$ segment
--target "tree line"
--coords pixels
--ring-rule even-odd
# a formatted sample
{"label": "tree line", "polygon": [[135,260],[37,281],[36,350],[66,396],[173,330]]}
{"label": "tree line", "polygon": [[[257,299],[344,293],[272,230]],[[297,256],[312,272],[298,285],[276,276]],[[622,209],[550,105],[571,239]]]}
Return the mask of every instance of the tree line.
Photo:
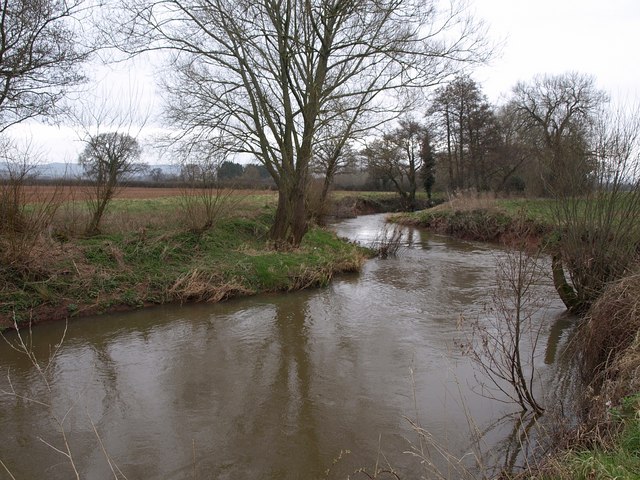
{"label": "tree line", "polygon": [[[538,196],[566,188],[583,189],[590,181],[594,166],[583,159],[593,155],[592,126],[607,100],[590,76],[575,73],[539,77],[516,85],[504,106],[490,105],[477,82],[462,73],[492,56],[484,24],[468,14],[462,1],[442,11],[436,0],[121,0],[104,4],[79,0],[3,0],[0,27],[0,132],[31,118],[62,122],[69,118],[68,97],[87,81],[83,71],[104,52],[117,51],[129,57],[157,51],[166,73],[160,81],[165,97],[164,121],[168,129],[172,154],[188,173],[189,168],[233,176],[237,156],[250,156],[260,166],[259,177],[267,173],[278,190],[278,203],[271,235],[274,245],[299,245],[309,224],[308,200],[311,180],[322,177],[322,198],[325,202],[334,178],[347,165],[364,164],[373,180],[396,189],[409,209],[414,209],[416,192],[423,187],[430,197],[434,188],[529,192]],[[143,127],[132,128],[132,120],[112,122],[93,112],[83,124],[85,147],[79,160],[94,181],[109,187],[134,169],[141,153],[136,137]],[[103,130],[95,133],[96,122]],[[4,158],[12,149],[3,149]]]}
{"label": "tree line", "polygon": [[607,94],[597,88],[594,77],[574,72],[557,75],[538,75],[528,82],[521,82],[514,86],[509,98],[500,106],[490,105],[480,85],[468,76],[458,76],[450,83],[435,90],[421,119],[405,118],[394,127],[375,137],[360,152],[364,165],[372,176],[393,185],[411,210],[415,205],[415,191],[423,186],[430,196],[434,185],[442,191],[465,190],[526,193],[532,196],[552,196],[560,193],[582,194],[593,183],[595,171],[596,126],[607,104]]}

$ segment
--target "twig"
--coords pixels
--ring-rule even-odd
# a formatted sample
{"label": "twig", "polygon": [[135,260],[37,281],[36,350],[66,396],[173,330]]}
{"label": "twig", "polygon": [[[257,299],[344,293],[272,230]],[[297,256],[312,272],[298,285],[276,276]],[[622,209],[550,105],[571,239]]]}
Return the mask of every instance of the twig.
{"label": "twig", "polygon": [[1,459],[0,460],[0,464],[11,478],[12,480],[16,480],[12,473],[11,472]]}

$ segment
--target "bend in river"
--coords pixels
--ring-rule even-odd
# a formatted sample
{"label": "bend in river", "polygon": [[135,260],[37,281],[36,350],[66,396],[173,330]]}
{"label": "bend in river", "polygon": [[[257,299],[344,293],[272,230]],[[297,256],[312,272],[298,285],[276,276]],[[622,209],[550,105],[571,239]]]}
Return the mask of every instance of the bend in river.
{"label": "bend in river", "polygon": [[[440,447],[472,464],[477,453],[470,424],[483,431],[481,454],[490,464],[508,461],[500,449],[506,444],[518,421],[504,415],[517,409],[477,393],[483,379],[457,345],[470,334],[469,320],[483,321],[491,313],[491,295],[496,283],[496,261],[505,253],[496,247],[431,235],[418,229],[406,228],[399,257],[369,261],[360,274],[338,277],[325,289],[238,299],[218,304],[168,306],[69,322],[63,344],[48,369],[50,392],[37,369],[5,344],[0,345],[0,365],[3,370],[0,400],[0,459],[17,478],[67,479],[74,473],[68,459],[52,447],[65,451],[63,428],[74,463],[83,479],[114,478],[107,458],[130,479],[245,478],[286,479],[345,478],[359,468],[395,468],[406,479],[425,472],[418,458],[403,452],[424,449],[414,427],[422,427]],[[540,375],[536,390],[552,389],[556,372],[555,353],[569,331],[563,307],[548,282],[536,286],[549,301],[536,319],[543,327],[535,366]],[[377,215],[343,221],[334,227],[339,235],[368,244],[377,239],[385,217]],[[45,366],[52,346],[59,342],[65,326],[49,324],[33,329],[34,352]],[[446,462],[434,455],[433,462],[446,473]]]}

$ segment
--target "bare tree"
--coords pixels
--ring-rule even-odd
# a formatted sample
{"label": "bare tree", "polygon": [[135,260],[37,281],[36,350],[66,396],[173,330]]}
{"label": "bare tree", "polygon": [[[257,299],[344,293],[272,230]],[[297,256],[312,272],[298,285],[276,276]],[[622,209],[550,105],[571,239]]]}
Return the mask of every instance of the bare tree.
{"label": "bare tree", "polygon": [[537,256],[531,256],[521,248],[507,253],[505,257],[498,261],[497,280],[497,288],[493,296],[494,311],[487,321],[476,321],[473,325],[473,336],[470,340],[467,352],[487,378],[488,383],[480,386],[485,395],[503,394],[505,401],[518,403],[524,412],[529,410],[537,414],[543,413],[544,409],[534,392],[534,382],[536,378],[534,364],[537,346],[543,326],[538,314],[544,306],[544,299],[535,290],[544,274]]}
{"label": "bare tree", "polygon": [[57,186],[50,192],[37,192],[29,187],[38,174],[38,165],[41,160],[40,153],[33,148],[32,144],[28,142],[22,145],[4,135],[0,135],[0,263],[7,265],[15,265],[27,261],[40,236],[50,225],[53,217],[61,202],[61,191]]}
{"label": "bare tree", "polygon": [[355,134],[350,135],[346,130],[352,128],[352,125],[338,121],[328,122],[319,127],[317,132],[313,154],[311,169],[322,176],[322,186],[320,196],[320,200],[321,206],[326,205],[327,198],[335,176],[354,162],[356,153],[350,141],[354,139]]}
{"label": "bare tree", "polygon": [[431,135],[426,131],[422,139],[420,154],[422,164],[420,173],[421,175],[424,188],[427,194],[428,202],[428,206],[432,206],[432,194],[436,179],[435,175],[436,159],[431,143]]}
{"label": "bare tree", "polygon": [[77,159],[83,168],[84,174],[91,182],[86,191],[88,205],[90,216],[85,233],[90,236],[99,233],[102,218],[117,191],[135,174],[145,173],[148,167],[145,163],[140,161],[142,150],[140,139],[151,113],[152,105],[144,105],[144,93],[138,84],[130,83],[127,90],[120,89],[116,91],[111,87],[102,85],[89,94],[88,92],[69,103],[68,113],[80,141],[86,146]]}
{"label": "bare tree", "polygon": [[404,181],[404,173],[400,166],[400,152],[398,147],[392,141],[391,136],[387,134],[372,140],[359,152],[362,158],[362,162],[368,173],[369,178],[386,190],[391,183],[395,190],[401,189]]}
{"label": "bare tree", "polygon": [[165,173],[164,173],[162,168],[158,167],[154,167],[149,170],[149,176],[153,182],[157,183],[161,183],[165,178]]}
{"label": "bare tree", "polygon": [[228,165],[237,165],[242,173],[242,165],[232,163],[225,154],[227,150],[224,144],[224,138],[219,137],[208,142],[200,142],[195,146],[188,142],[180,142],[174,146],[175,157],[179,159],[180,164],[181,180],[183,187],[180,199],[180,206],[184,216],[184,221],[190,231],[200,233],[212,228],[221,217],[226,214],[231,205],[233,188],[222,188],[220,174],[221,166]]}
{"label": "bare tree", "polygon": [[424,141],[429,136],[425,126],[412,119],[406,118],[399,121],[399,127],[394,133],[394,140],[401,150],[403,160],[402,164],[406,175],[408,187],[404,196],[407,209],[413,212],[416,208],[416,193],[417,192],[424,159],[423,153]]}
{"label": "bare tree", "polygon": [[356,119],[366,112],[391,118],[403,111],[414,98],[400,91],[436,84],[451,75],[457,61],[477,61],[484,44],[477,27],[468,19],[457,1],[440,17],[434,0],[131,0],[123,0],[132,14],[126,47],[130,52],[145,49],[167,49],[172,50],[174,74],[165,82],[170,98],[169,116],[176,126],[189,133],[195,141],[221,133],[233,138],[236,152],[252,154],[266,167],[276,183],[279,193],[276,216],[271,235],[276,244],[299,244],[307,229],[305,201],[313,151],[319,126],[328,119],[330,106],[341,103],[343,118]]}
{"label": "bare tree", "polygon": [[496,114],[497,128],[497,133],[499,137],[497,148],[491,164],[491,174],[494,179],[494,191],[507,191],[516,190],[523,191],[528,183],[534,184],[539,172],[533,164],[535,150],[530,140],[532,133],[528,128],[524,128],[524,125],[515,105],[511,101],[497,110]]}
{"label": "bare tree", "polygon": [[397,128],[371,143],[364,151],[370,169],[377,176],[391,182],[402,199],[406,210],[413,211],[416,207],[416,192],[418,188],[423,161],[423,143],[428,134],[425,126],[409,118],[401,119]]}
{"label": "bare tree", "polygon": [[457,189],[472,188],[479,190],[489,189],[490,177],[490,156],[496,145],[497,135],[497,123],[493,110],[482,93],[478,84],[472,79],[466,76],[459,76],[448,85],[438,89],[428,113],[434,126],[433,130],[441,151],[445,151],[446,165],[448,176],[448,188],[453,190]]}
{"label": "bare tree", "polygon": [[0,229],[5,236],[10,231],[22,231],[26,226],[25,210],[27,201],[25,189],[29,181],[37,175],[36,165],[28,148],[20,149],[15,143],[4,134],[0,139]]}
{"label": "bare tree", "polygon": [[516,111],[520,114],[523,127],[529,130],[532,142],[535,149],[544,190],[552,195],[572,187],[571,194],[580,193],[585,189],[594,166],[587,161],[589,157],[588,133],[599,110],[607,100],[607,94],[595,87],[595,79],[591,76],[572,72],[561,75],[536,76],[530,83],[519,82],[514,88],[512,101]]}
{"label": "bare tree", "polygon": [[80,67],[88,58],[92,49],[82,45],[80,21],[89,13],[87,3],[82,0],[2,0],[0,10],[0,133],[12,125],[37,116],[47,116],[53,113],[59,102],[72,87],[76,86],[84,80]]}
{"label": "bare tree", "polygon": [[[608,284],[624,276],[638,255],[640,240],[640,109],[632,107],[600,111],[596,116],[590,134],[590,155],[588,159],[590,173],[588,189],[584,189],[584,181],[579,178],[572,178],[577,185],[555,193],[555,214],[559,235],[554,246],[553,259],[553,276],[557,291],[569,310],[580,313],[586,311]],[[579,197],[571,193],[579,188],[583,191]]]}
{"label": "bare tree", "polygon": [[79,163],[83,167],[85,174],[92,182],[91,195],[88,201],[91,217],[86,232],[89,236],[99,233],[99,226],[107,207],[124,181],[133,174],[144,171],[147,166],[138,162],[141,154],[141,147],[135,138],[125,133],[115,132],[108,132],[92,136],[87,142],[85,148],[79,157]]}

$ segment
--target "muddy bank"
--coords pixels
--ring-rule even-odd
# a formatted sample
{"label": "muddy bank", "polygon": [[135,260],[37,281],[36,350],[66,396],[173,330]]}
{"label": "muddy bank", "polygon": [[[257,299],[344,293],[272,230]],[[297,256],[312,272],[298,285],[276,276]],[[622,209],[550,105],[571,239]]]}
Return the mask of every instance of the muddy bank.
{"label": "muddy bank", "polygon": [[553,230],[552,226],[524,218],[515,218],[502,212],[486,209],[478,209],[466,211],[450,211],[444,210],[436,211],[426,210],[410,213],[402,213],[390,216],[389,221],[400,224],[425,228],[436,233],[447,235],[466,240],[490,242],[516,246],[543,246],[547,238]]}

